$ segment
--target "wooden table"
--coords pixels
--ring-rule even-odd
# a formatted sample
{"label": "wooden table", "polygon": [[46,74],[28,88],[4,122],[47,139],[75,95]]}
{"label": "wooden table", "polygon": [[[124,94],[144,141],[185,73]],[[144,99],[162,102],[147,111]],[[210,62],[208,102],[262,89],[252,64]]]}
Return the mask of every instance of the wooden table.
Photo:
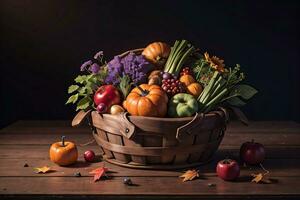
{"label": "wooden table", "polygon": [[[253,122],[247,127],[233,121],[229,126],[221,146],[214,159],[210,164],[199,167],[201,177],[196,180],[184,183],[178,177],[183,171],[165,171],[137,170],[119,167],[106,163],[105,164],[112,172],[109,179],[94,183],[88,171],[103,166],[104,162],[88,163],[84,162],[82,155],[85,150],[91,149],[100,154],[100,148],[95,144],[79,147],[79,161],[76,165],[69,167],[59,167],[53,164],[49,160],[48,152],[50,144],[57,141],[63,135],[79,144],[85,143],[92,140],[91,131],[86,127],[74,128],[70,127],[70,122],[62,121],[19,121],[5,128],[0,131],[0,199],[22,199],[30,197],[30,199],[49,199],[54,197],[76,199],[137,199],[141,198],[148,199],[242,199],[300,199],[300,124],[293,122]],[[242,167],[241,176],[236,182],[225,182],[216,176],[215,169],[217,160],[228,157],[237,159],[239,147],[244,142],[252,139],[264,144],[267,152],[267,158],[263,164],[266,169],[270,171],[270,176],[277,181],[271,184],[257,184],[250,182],[249,174],[263,172],[259,167]],[[56,171],[52,173],[42,174],[36,174],[32,168],[46,165],[53,167]],[[128,186],[123,184],[123,177],[129,177],[137,186]],[[75,177],[74,172],[80,172],[83,177]],[[23,167],[26,162],[30,167]]]}

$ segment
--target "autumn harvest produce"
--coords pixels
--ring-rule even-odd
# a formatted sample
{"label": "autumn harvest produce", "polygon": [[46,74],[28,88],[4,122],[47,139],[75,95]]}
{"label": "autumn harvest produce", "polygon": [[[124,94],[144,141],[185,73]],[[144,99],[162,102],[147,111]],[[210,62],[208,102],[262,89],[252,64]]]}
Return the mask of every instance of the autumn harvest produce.
{"label": "autumn harvest produce", "polygon": [[[129,167],[162,166],[188,166],[198,163],[203,163],[210,159],[222,140],[228,118],[228,110],[234,111],[238,116],[241,111],[237,108],[242,106],[257,93],[256,89],[244,83],[245,76],[239,65],[228,67],[223,60],[216,56],[211,56],[208,52],[201,53],[197,47],[187,40],[177,40],[172,44],[158,41],[149,44],[142,48],[127,51],[115,56],[110,60],[106,60],[102,51],[98,52],[94,57],[83,63],[80,70],[84,73],[75,78],[75,83],[68,88],[69,98],[67,104],[76,104],[76,111],[80,111],[72,122],[73,126],[80,124],[85,117],[91,126],[97,143],[103,148],[106,160],[113,163]],[[180,142],[192,136],[185,145],[191,145],[185,152],[181,151]],[[204,141],[195,139],[199,133],[204,138],[211,138]],[[201,133],[204,129],[208,129],[205,133]],[[209,144],[207,148],[200,147]],[[147,147],[152,150],[143,149]]]}
{"label": "autumn harvest produce", "polygon": [[61,142],[57,142],[51,145],[49,153],[50,155],[50,160],[55,163],[59,165],[64,166],[70,165],[76,162],[78,157],[78,153],[76,145],[72,142],[69,141],[65,141],[65,136],[62,136],[62,138]]}

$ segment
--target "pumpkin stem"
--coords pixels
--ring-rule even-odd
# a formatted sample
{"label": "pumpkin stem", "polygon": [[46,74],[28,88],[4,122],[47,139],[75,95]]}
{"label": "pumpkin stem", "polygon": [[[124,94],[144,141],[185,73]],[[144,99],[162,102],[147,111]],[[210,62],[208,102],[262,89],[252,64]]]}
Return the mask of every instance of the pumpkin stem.
{"label": "pumpkin stem", "polygon": [[61,137],[62,141],[62,145],[64,148],[65,144],[65,136],[63,136]]}
{"label": "pumpkin stem", "polygon": [[139,86],[138,85],[136,86],[141,92],[142,97],[143,96],[147,96],[149,92],[148,91],[143,89]]}

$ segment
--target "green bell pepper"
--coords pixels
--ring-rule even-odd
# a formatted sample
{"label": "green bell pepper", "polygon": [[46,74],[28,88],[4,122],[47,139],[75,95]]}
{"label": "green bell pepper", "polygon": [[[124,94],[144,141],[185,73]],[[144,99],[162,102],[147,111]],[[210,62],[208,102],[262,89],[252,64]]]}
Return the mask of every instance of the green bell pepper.
{"label": "green bell pepper", "polygon": [[192,95],[184,93],[180,93],[175,95],[170,99],[169,104],[168,115],[171,117],[189,117],[194,115],[198,110],[198,105],[197,101]]}

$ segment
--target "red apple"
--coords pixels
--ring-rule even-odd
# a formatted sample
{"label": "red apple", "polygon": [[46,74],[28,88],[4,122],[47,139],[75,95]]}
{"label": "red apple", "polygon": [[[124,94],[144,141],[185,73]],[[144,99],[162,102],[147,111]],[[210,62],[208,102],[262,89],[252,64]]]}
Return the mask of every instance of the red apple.
{"label": "red apple", "polygon": [[104,85],[100,87],[99,87],[94,96],[94,102],[97,107],[100,103],[102,103],[107,107],[105,108],[109,109],[111,105],[118,104],[120,104],[121,100],[120,94],[119,93],[117,89],[112,85]]}
{"label": "red apple", "polygon": [[241,160],[247,164],[254,165],[259,164],[263,162],[265,158],[265,149],[263,145],[259,143],[257,143],[252,140],[251,142],[247,142],[243,143],[240,149],[240,156]]}
{"label": "red apple", "polygon": [[226,181],[231,181],[239,177],[240,172],[240,168],[238,164],[235,160],[227,159],[226,159],[218,162],[216,170],[217,171],[217,175],[221,178]]}
{"label": "red apple", "polygon": [[89,150],[87,152],[86,150],[84,154],[84,158],[87,162],[91,162],[94,161],[95,157],[95,153],[93,151]]}

